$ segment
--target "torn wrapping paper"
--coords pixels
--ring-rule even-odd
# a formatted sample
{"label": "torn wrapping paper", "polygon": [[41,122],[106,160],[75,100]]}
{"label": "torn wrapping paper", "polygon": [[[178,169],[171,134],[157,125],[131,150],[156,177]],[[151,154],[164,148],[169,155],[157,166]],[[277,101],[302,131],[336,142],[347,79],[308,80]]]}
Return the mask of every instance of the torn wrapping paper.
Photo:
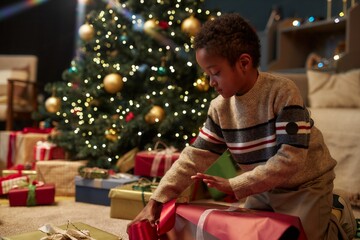
{"label": "torn wrapping paper", "polygon": [[189,240],[194,239],[216,239],[227,240],[250,239],[254,240],[267,239],[294,239],[305,240],[307,239],[299,218],[294,216],[271,212],[248,210],[250,209],[235,208],[229,209],[229,207],[217,205],[181,204],[175,205],[175,199],[167,203],[163,206],[159,222],[155,230],[149,226],[148,222],[144,221],[131,225],[128,231],[130,240],[139,239],[139,235],[143,239],[155,239],[165,234],[174,237],[170,239],[185,239]]}

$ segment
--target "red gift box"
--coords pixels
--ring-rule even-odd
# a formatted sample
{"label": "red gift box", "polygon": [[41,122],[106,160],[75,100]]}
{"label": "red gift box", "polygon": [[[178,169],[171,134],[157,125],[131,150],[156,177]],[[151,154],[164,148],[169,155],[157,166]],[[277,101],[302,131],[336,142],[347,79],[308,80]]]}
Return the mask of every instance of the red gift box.
{"label": "red gift box", "polygon": [[139,176],[156,177],[160,177],[164,175],[174,162],[179,158],[180,154],[175,148],[167,148],[162,150],[146,151],[142,151],[137,153],[135,157],[135,163],[134,174]]}
{"label": "red gift box", "polygon": [[37,161],[47,160],[56,159],[65,159],[65,153],[63,149],[64,148],[59,147],[54,144],[47,141],[38,141],[36,144],[35,148],[34,146],[34,159]]}
{"label": "red gift box", "polygon": [[22,176],[22,174],[20,173],[14,173],[16,174],[11,174],[5,177],[1,177],[0,180],[0,195],[5,194],[6,194],[16,185],[20,183],[27,182],[28,182],[28,176]]}
{"label": "red gift box", "polygon": [[[55,193],[55,185],[53,184],[45,184],[38,186],[34,185],[26,187],[20,188],[14,188],[10,190],[8,194],[9,202],[10,206],[20,206],[43,205],[49,205],[54,203]],[[32,191],[36,192],[32,199],[29,199],[29,193]],[[31,187],[34,187],[35,189],[31,189]]]}
{"label": "red gift box", "polygon": [[164,204],[161,214],[159,223],[157,226],[157,231],[150,227],[148,222],[144,221],[131,225],[128,232],[130,240],[140,239],[139,236],[143,239],[153,239],[167,233],[169,235],[175,235],[180,239],[195,239],[199,240],[206,239],[217,239],[226,240],[249,239],[255,240],[264,239],[294,239],[305,240],[307,239],[299,217],[292,216],[278,213],[253,210],[216,205],[180,204],[175,207],[175,200]]}

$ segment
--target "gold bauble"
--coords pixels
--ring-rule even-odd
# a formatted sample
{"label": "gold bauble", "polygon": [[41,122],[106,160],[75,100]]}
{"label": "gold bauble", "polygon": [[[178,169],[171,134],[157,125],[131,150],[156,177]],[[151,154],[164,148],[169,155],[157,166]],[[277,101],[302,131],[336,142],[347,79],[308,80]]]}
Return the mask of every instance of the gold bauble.
{"label": "gold bauble", "polygon": [[106,76],[105,77],[103,81],[104,87],[107,92],[113,94],[118,92],[122,89],[123,85],[122,76],[119,74],[115,73],[111,73]]}
{"label": "gold bauble", "polygon": [[202,76],[197,79],[197,80],[194,84],[194,85],[199,91],[206,92],[208,91],[210,87],[209,82],[206,76]]}
{"label": "gold bauble", "polygon": [[47,111],[51,113],[55,113],[60,110],[61,105],[61,101],[60,98],[54,97],[56,96],[52,96],[48,98],[45,102],[45,107]]}
{"label": "gold bauble", "polygon": [[201,23],[198,19],[193,16],[191,16],[185,19],[184,19],[181,25],[181,30],[186,33],[190,35],[191,36],[195,36],[199,31],[201,27]]}
{"label": "gold bauble", "polygon": [[95,31],[93,27],[89,24],[86,23],[81,26],[80,25],[79,31],[79,35],[82,40],[87,41],[91,40],[94,36],[95,35]]}
{"label": "gold bauble", "polygon": [[117,140],[118,138],[118,136],[116,130],[112,128],[108,129],[105,132],[105,137],[106,139],[111,141],[113,142]]}
{"label": "gold bauble", "polygon": [[156,20],[152,19],[147,20],[144,24],[144,31],[147,33],[151,32],[157,27],[157,23]]}
{"label": "gold bauble", "polygon": [[165,117],[165,112],[163,108],[159,106],[156,105],[155,104],[145,116],[145,121],[150,124],[155,124],[153,123],[161,122]]}

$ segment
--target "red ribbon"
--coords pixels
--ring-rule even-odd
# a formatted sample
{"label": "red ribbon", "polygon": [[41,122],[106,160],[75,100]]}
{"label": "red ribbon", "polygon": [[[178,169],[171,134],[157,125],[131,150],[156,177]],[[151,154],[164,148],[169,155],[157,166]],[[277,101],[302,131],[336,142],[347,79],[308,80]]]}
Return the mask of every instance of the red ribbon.
{"label": "red ribbon", "polygon": [[160,217],[159,222],[156,227],[152,227],[148,220],[141,221],[131,225],[128,230],[129,240],[150,240],[161,239],[161,235],[166,233],[172,229],[175,223],[176,209],[176,198],[164,204],[161,213]]}
{"label": "red ribbon", "polygon": [[51,132],[53,128],[46,128],[42,129],[38,128],[25,127],[27,128],[23,128],[22,133],[49,133]]}
{"label": "red ribbon", "polygon": [[7,159],[7,167],[8,169],[12,167],[14,164],[15,160],[15,156],[16,140],[16,136],[18,132],[11,132],[9,136],[8,148]]}

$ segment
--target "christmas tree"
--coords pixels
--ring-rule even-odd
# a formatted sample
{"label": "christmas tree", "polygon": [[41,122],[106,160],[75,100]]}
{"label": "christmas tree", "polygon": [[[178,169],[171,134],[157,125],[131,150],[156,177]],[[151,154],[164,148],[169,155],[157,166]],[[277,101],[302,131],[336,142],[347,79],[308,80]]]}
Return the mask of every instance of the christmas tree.
{"label": "christmas tree", "polygon": [[152,150],[158,141],[181,150],[195,138],[206,117],[208,106],[215,93],[209,88],[208,80],[196,63],[192,42],[202,23],[221,13],[203,9],[204,0],[124,0],[120,1],[96,2],[88,3],[86,17],[79,29],[80,43],[77,54],[63,75],[63,81],[46,84],[45,90],[51,95],[39,109],[38,116],[55,124],[55,131],[50,135],[50,140],[68,151],[73,159],[88,159],[91,166],[106,168],[112,168],[121,156],[134,148]]}

